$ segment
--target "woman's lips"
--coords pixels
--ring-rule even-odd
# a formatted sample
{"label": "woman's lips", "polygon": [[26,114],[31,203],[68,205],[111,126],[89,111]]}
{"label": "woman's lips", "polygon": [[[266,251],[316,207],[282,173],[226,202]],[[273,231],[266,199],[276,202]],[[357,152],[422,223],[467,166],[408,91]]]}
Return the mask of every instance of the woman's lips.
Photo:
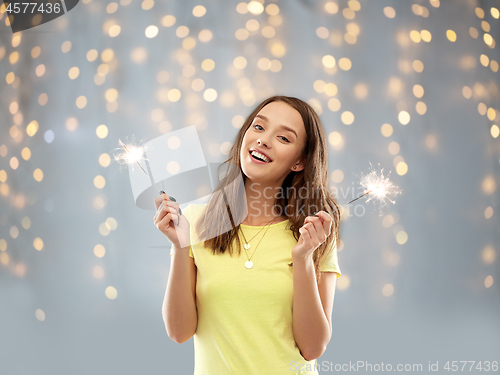
{"label": "woman's lips", "polygon": [[267,162],[261,161],[255,158],[251,155],[251,152],[249,152],[249,157],[252,162],[259,164],[268,164],[271,162]]}

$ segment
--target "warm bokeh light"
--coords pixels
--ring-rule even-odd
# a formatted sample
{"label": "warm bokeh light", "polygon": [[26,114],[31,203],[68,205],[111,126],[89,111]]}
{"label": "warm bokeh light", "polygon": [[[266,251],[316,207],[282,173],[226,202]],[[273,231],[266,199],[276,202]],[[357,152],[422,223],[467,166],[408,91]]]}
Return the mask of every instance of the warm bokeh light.
{"label": "warm bokeh light", "polygon": [[105,293],[106,297],[112,300],[116,299],[117,297],[117,290],[112,286],[108,286],[105,291]]}
{"label": "warm bokeh light", "polygon": [[159,31],[158,27],[154,25],[151,25],[147,27],[145,31],[145,34],[147,38],[153,38],[157,36]]}
{"label": "warm bokeh light", "polygon": [[110,37],[117,37],[121,32],[121,27],[118,25],[112,25],[109,29],[108,33]]}
{"label": "warm bokeh light", "polygon": [[341,70],[347,71],[351,69],[352,65],[352,63],[350,59],[344,57],[339,60],[339,66]]}
{"label": "warm bokeh light", "polygon": [[79,76],[80,72],[79,68],[77,67],[71,67],[68,73],[69,78],[73,80],[77,78]]}
{"label": "warm bokeh light", "polygon": [[343,147],[344,141],[343,137],[342,136],[339,132],[335,131],[329,134],[328,139],[330,144],[335,150],[339,150]]}
{"label": "warm bokeh light", "polygon": [[452,30],[447,30],[446,34],[446,38],[447,37],[449,41],[454,42],[455,42],[457,38],[456,33]]}
{"label": "warm bokeh light", "polygon": [[400,111],[398,115],[398,119],[401,124],[403,125],[407,125],[410,121],[410,114],[406,111]]}
{"label": "warm bokeh light", "polygon": [[97,279],[102,279],[104,276],[104,270],[103,268],[99,266],[95,266],[93,269],[93,276]]}
{"label": "warm bokeh light", "polygon": [[205,15],[206,11],[206,9],[205,7],[201,5],[198,5],[194,7],[192,12],[193,16],[197,17],[201,17]]}
{"label": "warm bokeh light", "polygon": [[408,169],[408,167],[407,165],[403,160],[396,165],[396,172],[400,175],[405,175],[407,173]]}
{"label": "warm bokeh light", "polygon": [[335,112],[339,111],[341,107],[341,103],[339,99],[335,98],[333,98],[328,101],[328,107],[331,111]]}
{"label": "warm bokeh light", "polygon": [[396,235],[396,240],[398,244],[402,245],[406,243],[408,239],[408,236],[406,232],[402,230],[400,231],[398,231]]}
{"label": "warm bokeh light", "polygon": [[108,134],[108,129],[106,125],[99,125],[96,129],[96,134],[99,138],[104,139]]}
{"label": "warm bokeh light", "polygon": [[176,21],[176,17],[172,15],[165,15],[161,20],[161,22],[162,26],[166,27],[170,27],[174,25]]}
{"label": "warm bokeh light", "polygon": [[36,319],[42,322],[45,321],[46,317],[44,310],[38,309],[35,311],[35,315]]}
{"label": "warm bokeh light", "polygon": [[266,11],[270,16],[274,16],[278,15],[280,10],[277,4],[270,4],[266,6]]}
{"label": "warm bokeh light", "polygon": [[26,216],[21,220],[21,224],[23,228],[27,230],[28,229],[31,227],[31,221],[29,217]]}
{"label": "warm bokeh light", "polygon": [[65,124],[66,128],[70,131],[74,131],[77,129],[78,125],[78,121],[75,117],[71,117],[67,119]]}
{"label": "warm bokeh light", "polygon": [[328,38],[330,33],[328,29],[325,27],[321,26],[316,29],[316,34],[319,38],[323,39],[327,39]]}
{"label": "warm bokeh light", "polygon": [[34,239],[33,244],[34,248],[39,251],[40,251],[44,248],[44,244],[42,239],[38,237]]}
{"label": "warm bokeh light", "polygon": [[386,297],[389,297],[393,295],[394,291],[394,286],[391,284],[385,284],[382,289],[382,295]]}
{"label": "warm bokeh light", "polygon": [[349,111],[346,111],[342,113],[341,117],[341,121],[346,125],[351,125],[354,121],[354,117],[353,113]]}
{"label": "warm bokeh light", "polygon": [[180,90],[176,89],[171,89],[170,91],[169,89],[167,96],[169,101],[173,102],[177,102],[181,98],[181,94]]}
{"label": "warm bokeh light", "polygon": [[391,19],[395,17],[396,16],[396,12],[394,8],[389,6],[388,6],[383,9],[383,12],[386,17]]}
{"label": "warm bokeh light", "polygon": [[169,173],[173,175],[177,174],[179,172],[180,168],[179,162],[173,161],[168,162],[168,163],[166,168]]}
{"label": "warm bokeh light", "polygon": [[201,66],[204,71],[208,72],[212,71],[215,67],[215,63],[214,60],[210,59],[205,59],[204,61],[203,59]]}
{"label": "warm bokeh light", "polygon": [[496,259],[496,252],[495,248],[491,245],[486,245],[483,249],[481,253],[481,258],[484,264],[489,265],[494,263]]}
{"label": "warm bokeh light", "polygon": [[45,106],[48,102],[48,95],[45,93],[41,93],[38,98],[38,102],[40,105],[41,106]]}
{"label": "warm bokeh light", "polygon": [[14,170],[16,170],[19,166],[19,161],[17,157],[12,157],[9,162],[10,167]]}
{"label": "warm bokeh light", "polygon": [[80,109],[84,109],[87,104],[87,98],[84,96],[79,96],[76,101],[76,106]]}
{"label": "warm bokeh light", "polygon": [[105,248],[103,245],[99,244],[94,247],[94,253],[96,257],[100,258],[104,257],[105,253],[106,253]]}
{"label": "warm bokeh light", "polygon": [[490,131],[491,134],[493,138],[497,138],[500,134],[500,128],[495,124],[491,126]]}
{"label": "warm bokeh light", "polygon": [[472,91],[470,87],[466,86],[464,86],[462,90],[462,92],[463,96],[467,99],[470,99],[472,95]]}
{"label": "warm bokeh light", "polygon": [[259,15],[260,14],[264,11],[264,7],[260,2],[251,0],[253,1],[251,1],[249,2],[247,7],[249,12],[255,15]]}
{"label": "warm bokeh light", "polygon": [[103,167],[105,168],[109,166],[111,161],[111,158],[109,154],[105,153],[104,153],[99,156],[99,164]]}
{"label": "warm bokeh light", "polygon": [[393,127],[389,124],[386,123],[381,126],[381,132],[384,137],[390,137],[393,133]]}
{"label": "warm bokeh light", "polygon": [[420,84],[419,86],[418,84],[413,86],[413,94],[418,98],[422,98],[424,94],[424,89]]}
{"label": "warm bokeh light", "polygon": [[350,284],[351,284],[351,280],[348,275],[342,274],[342,276],[337,279],[337,289],[340,290],[344,290],[348,289]]}
{"label": "warm bokeh light", "polygon": [[31,150],[27,147],[26,147],[22,149],[21,154],[22,158],[27,161],[28,160],[31,158]]}
{"label": "warm bokeh light", "polygon": [[344,174],[342,170],[338,169],[336,170],[334,170],[331,175],[331,178],[333,182],[338,183],[342,182],[344,178]]}
{"label": "warm bokeh light", "polygon": [[106,227],[111,230],[116,230],[118,225],[117,220],[111,217],[108,217],[105,222]]}
{"label": "warm bokeh light", "polygon": [[493,194],[496,190],[496,182],[494,177],[490,175],[484,178],[482,184],[482,189],[485,195],[489,195]]}
{"label": "warm bokeh light", "polygon": [[416,105],[416,112],[420,115],[424,115],[427,111],[427,107],[425,103],[421,101],[418,101]]}
{"label": "warm bokeh light", "polygon": [[386,228],[387,228],[391,227],[394,223],[394,217],[392,215],[388,214],[389,215],[385,215],[382,221],[383,226]]}
{"label": "warm bokeh light", "polygon": [[338,13],[339,9],[339,7],[337,3],[332,1],[328,1],[330,2],[326,2],[324,6],[325,11],[330,14],[334,14]]}
{"label": "warm bokeh light", "polygon": [[322,61],[323,65],[327,68],[332,68],[335,66],[336,62],[335,58],[331,55],[325,55],[324,57],[323,55]]}
{"label": "warm bokeh light", "polygon": [[388,150],[391,155],[397,155],[400,151],[400,147],[399,143],[398,143],[394,141],[390,142],[390,143],[388,147]]}
{"label": "warm bokeh light", "polygon": [[89,62],[95,61],[97,59],[98,55],[98,51],[94,49],[92,49],[87,52],[86,57]]}
{"label": "warm bokeh light", "polygon": [[429,149],[433,149],[436,147],[437,143],[437,140],[435,136],[436,135],[430,134],[428,135],[427,135],[425,139],[425,143],[428,148]]}
{"label": "warm bokeh light", "polygon": [[485,278],[484,283],[484,284],[486,288],[490,288],[492,286],[494,281],[492,276],[490,275],[489,275]]}
{"label": "warm bokeh light", "polygon": [[34,179],[39,182],[41,182],[43,179],[44,175],[42,170],[38,168],[34,170],[33,175]]}
{"label": "warm bokeh light", "polygon": [[104,187],[106,182],[105,181],[104,177],[100,175],[99,175],[94,178],[94,186],[99,189],[105,188]]}

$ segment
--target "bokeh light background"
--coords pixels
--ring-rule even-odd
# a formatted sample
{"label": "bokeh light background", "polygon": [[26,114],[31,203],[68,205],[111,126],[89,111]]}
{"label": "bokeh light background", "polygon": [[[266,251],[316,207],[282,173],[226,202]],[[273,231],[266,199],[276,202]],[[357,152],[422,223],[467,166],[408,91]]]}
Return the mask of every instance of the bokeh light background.
{"label": "bokeh light background", "polygon": [[345,211],[338,257],[343,274],[338,280],[333,317],[333,337],[320,362],[422,363],[426,372],[428,361],[480,361],[500,361],[499,242],[500,97],[499,86],[500,1],[454,0],[301,1],[295,0],[241,2],[124,0],[118,2],[83,0],[69,13],[52,22],[12,35],[3,5],[0,14],[1,137],[0,141],[0,374],[127,374],[192,373],[194,357],[192,340],[179,346],[167,337],[160,310],[170,266],[168,242],[153,225],[153,212],[135,207],[127,171],[112,159],[119,139],[149,140],[185,126],[196,125],[209,162],[223,162],[244,119],[261,100],[273,94],[296,96],[310,103],[319,113],[327,133],[332,188],[349,192],[348,196],[337,195],[341,206],[351,199],[359,174],[366,171],[371,162],[385,168],[404,193],[379,216],[376,208],[366,203],[363,216]]}

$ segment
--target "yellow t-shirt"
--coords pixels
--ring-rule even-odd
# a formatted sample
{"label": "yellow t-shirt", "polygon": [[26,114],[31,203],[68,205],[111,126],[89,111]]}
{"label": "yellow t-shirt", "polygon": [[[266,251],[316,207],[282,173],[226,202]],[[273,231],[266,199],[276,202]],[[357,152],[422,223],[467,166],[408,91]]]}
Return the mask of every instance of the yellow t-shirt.
{"label": "yellow t-shirt", "polygon": [[[293,266],[288,265],[292,260],[291,251],[296,242],[290,230],[285,228],[290,220],[285,221],[270,225],[264,237],[265,228],[257,235],[263,227],[248,226],[241,224],[241,229],[248,240],[253,239],[248,254],[254,264],[250,270],[245,267],[246,255],[241,242],[241,253],[239,257],[236,253],[231,257],[228,253],[212,255],[209,249],[205,249],[202,242],[191,245],[189,255],[194,258],[197,269],[196,302],[198,311],[198,325],[194,337],[195,359],[195,368],[194,375],[267,375],[318,374],[317,360],[307,361],[303,358],[294,339],[292,322]],[[338,263],[336,246],[334,242],[334,249],[320,270],[327,272],[337,272],[337,279],[341,274]],[[206,204],[190,204],[183,212],[190,223],[192,229]],[[261,238],[259,246],[255,249]]]}

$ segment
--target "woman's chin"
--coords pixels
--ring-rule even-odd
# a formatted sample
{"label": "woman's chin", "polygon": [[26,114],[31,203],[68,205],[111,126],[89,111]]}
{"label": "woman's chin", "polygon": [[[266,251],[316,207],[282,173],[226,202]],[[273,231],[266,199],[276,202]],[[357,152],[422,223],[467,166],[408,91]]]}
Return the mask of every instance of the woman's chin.
{"label": "woman's chin", "polygon": [[268,174],[264,171],[260,171],[256,168],[252,166],[242,166],[242,171],[246,178],[254,182],[260,180],[265,179]]}

